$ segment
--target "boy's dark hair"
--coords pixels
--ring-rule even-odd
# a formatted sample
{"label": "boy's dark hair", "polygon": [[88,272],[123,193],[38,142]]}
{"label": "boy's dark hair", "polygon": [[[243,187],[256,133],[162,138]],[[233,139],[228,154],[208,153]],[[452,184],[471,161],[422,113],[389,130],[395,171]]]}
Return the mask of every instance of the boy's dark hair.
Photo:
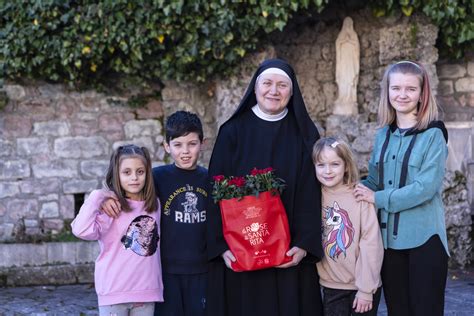
{"label": "boy's dark hair", "polygon": [[169,143],[173,139],[183,136],[185,136],[193,132],[197,133],[199,138],[202,143],[203,139],[203,131],[202,124],[199,118],[196,114],[190,112],[184,111],[177,111],[168,117],[165,128],[166,130],[166,142]]}

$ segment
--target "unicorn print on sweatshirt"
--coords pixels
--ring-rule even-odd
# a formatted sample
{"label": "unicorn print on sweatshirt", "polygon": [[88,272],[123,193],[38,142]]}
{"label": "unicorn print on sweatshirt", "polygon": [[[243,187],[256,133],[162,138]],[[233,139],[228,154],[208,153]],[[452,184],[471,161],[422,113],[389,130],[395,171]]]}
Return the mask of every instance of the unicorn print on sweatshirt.
{"label": "unicorn print on sweatshirt", "polygon": [[327,256],[335,261],[341,253],[343,253],[345,258],[347,248],[352,244],[354,236],[354,229],[346,210],[342,209],[337,202],[334,202],[333,207],[324,207],[324,219],[323,217],[324,233],[323,248]]}

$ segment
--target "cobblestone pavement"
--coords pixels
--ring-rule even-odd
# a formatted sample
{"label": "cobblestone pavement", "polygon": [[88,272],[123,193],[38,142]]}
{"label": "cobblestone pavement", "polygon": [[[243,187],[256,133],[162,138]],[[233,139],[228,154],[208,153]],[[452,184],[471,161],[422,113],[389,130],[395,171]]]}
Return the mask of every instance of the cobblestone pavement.
{"label": "cobblestone pavement", "polygon": [[[65,286],[43,286],[8,288],[0,288],[0,316],[9,316],[30,315],[34,316],[75,315],[83,316],[88,315],[98,315],[96,294],[92,285],[69,285]],[[449,276],[446,294],[445,315],[457,315],[461,316],[466,315],[474,315],[474,267],[465,272],[451,271]],[[386,315],[386,309],[383,301],[380,305],[378,315]]]}

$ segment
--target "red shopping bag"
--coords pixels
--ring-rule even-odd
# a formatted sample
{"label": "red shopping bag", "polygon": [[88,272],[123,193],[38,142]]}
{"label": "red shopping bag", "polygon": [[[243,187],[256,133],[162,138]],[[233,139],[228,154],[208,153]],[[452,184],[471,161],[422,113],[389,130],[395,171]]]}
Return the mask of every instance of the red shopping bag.
{"label": "red shopping bag", "polygon": [[276,266],[291,261],[291,257],[286,256],[290,242],[290,236],[287,215],[280,197],[278,193],[272,194],[270,191],[260,193],[258,197],[254,196],[246,196],[239,200],[237,198],[222,200],[219,203],[222,217],[223,233],[225,239],[230,249],[236,258],[236,262],[232,263],[232,269],[236,272],[263,269]]}

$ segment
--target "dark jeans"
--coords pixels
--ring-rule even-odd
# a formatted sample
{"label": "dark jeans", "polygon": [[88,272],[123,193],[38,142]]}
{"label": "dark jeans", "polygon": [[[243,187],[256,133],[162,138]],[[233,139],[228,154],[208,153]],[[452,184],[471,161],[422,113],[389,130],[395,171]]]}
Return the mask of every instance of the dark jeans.
{"label": "dark jeans", "polygon": [[385,250],[382,271],[382,280],[385,299],[389,316],[420,316],[424,315],[435,316],[444,314],[444,298],[448,266],[448,257],[444,247],[438,235],[434,235],[424,244],[416,248],[400,250],[390,249]]}
{"label": "dark jeans", "polygon": [[358,290],[347,290],[337,289],[323,288],[323,296],[324,316],[348,316],[355,315],[372,316],[376,316],[381,295],[381,288],[379,288],[373,296],[373,306],[371,310],[367,312],[363,313],[356,313],[352,307],[357,291]]}
{"label": "dark jeans", "polygon": [[156,303],[155,310],[155,316],[204,316],[205,314],[206,297],[207,277],[207,273],[186,275],[163,273],[164,297],[164,303]]}

